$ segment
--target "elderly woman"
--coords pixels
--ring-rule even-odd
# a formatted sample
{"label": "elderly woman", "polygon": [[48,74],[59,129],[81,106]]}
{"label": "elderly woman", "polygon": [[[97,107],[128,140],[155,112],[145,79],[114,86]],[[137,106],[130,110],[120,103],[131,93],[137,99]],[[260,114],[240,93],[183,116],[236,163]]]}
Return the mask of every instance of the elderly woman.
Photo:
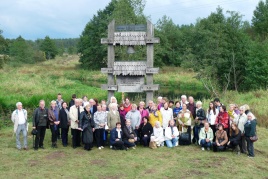
{"label": "elderly woman", "polygon": [[111,103],[109,106],[110,109],[107,115],[107,123],[110,130],[111,130],[116,127],[116,123],[119,122],[120,122],[120,116],[117,108],[117,104],[115,103]]}
{"label": "elderly woman", "polygon": [[247,115],[245,113],[245,108],[246,107],[242,106],[238,109],[240,110],[240,114],[234,119],[234,123],[236,124],[238,128],[241,132],[241,138],[240,147],[241,153],[246,153],[247,150],[246,145],[245,135],[244,126],[246,124],[247,120]]}
{"label": "elderly woman", "polygon": [[97,107],[97,111],[94,115],[95,131],[95,135],[98,149],[102,149],[104,145],[105,126],[107,123],[107,115],[106,111],[102,111],[102,109],[101,105],[98,105]]}
{"label": "elderly woman", "polygon": [[256,137],[256,124],[257,124],[255,116],[250,112],[247,115],[247,117],[248,119],[244,127],[245,131],[245,136],[247,144],[248,157],[252,158],[253,157],[255,156],[254,151],[254,147],[253,143],[254,144],[252,140],[255,135]]}
{"label": "elderly woman", "polygon": [[[209,108],[207,110],[207,119],[210,125],[210,127],[213,131],[213,135],[214,134],[216,133],[216,129],[215,122],[218,114],[218,110],[217,112],[216,107],[213,101],[212,100],[209,104]],[[213,142],[215,141],[215,137],[214,135]]]}
{"label": "elderly woman", "polygon": [[162,127],[162,116],[160,111],[158,110],[157,109],[157,105],[155,104],[152,105],[151,113],[149,115],[149,123],[153,126],[155,126],[155,122],[157,121],[161,122],[160,123]]}
{"label": "elderly woman", "polygon": [[123,137],[123,133],[121,128],[121,124],[122,123],[118,122],[117,121],[116,126],[115,128],[111,130],[110,137],[110,144],[112,145],[112,149],[116,150],[120,149],[118,150],[124,150],[125,148],[124,143],[122,139]]}
{"label": "elderly woman", "polygon": [[138,133],[138,129],[141,123],[141,115],[139,111],[137,109],[137,105],[135,104],[133,104],[131,109],[126,115],[126,119],[129,119],[131,121],[131,125],[133,129],[135,129],[136,134],[138,134],[137,131]]}
{"label": "elderly woman", "polygon": [[174,120],[170,120],[169,123],[169,127],[166,128],[165,133],[165,141],[168,148],[170,148],[175,147],[178,141],[179,132],[177,126],[176,128]]}
{"label": "elderly woman", "polygon": [[229,106],[229,110],[227,112],[229,116],[230,122],[230,124],[233,122],[236,117],[237,119],[237,115],[235,111],[235,104],[230,104]]}
{"label": "elderly woman", "polygon": [[218,126],[218,130],[215,135],[216,135],[216,140],[213,144],[213,151],[215,152],[220,151],[224,151],[226,149],[226,145],[228,141],[227,133],[224,129],[224,126],[221,122]]}
{"label": "elderly woman", "polygon": [[232,149],[235,150],[236,150],[237,154],[240,154],[240,147],[239,147],[241,140],[241,131],[240,131],[235,123],[232,123],[231,126],[230,130],[230,134],[229,134],[230,136],[228,144],[227,142],[227,147]]}
{"label": "elderly woman", "polygon": [[123,129],[123,140],[124,144],[127,148],[131,148],[135,149],[136,144],[134,143],[138,141],[137,135],[136,134],[134,130],[131,125],[131,122],[128,118],[126,121],[126,125]]}
{"label": "elderly woman", "polygon": [[51,134],[52,134],[51,138],[52,144],[52,148],[57,148],[57,138],[58,134],[57,133],[60,122],[59,117],[59,110],[56,106],[56,101],[52,100],[54,101],[51,101],[51,105],[49,110],[48,111],[48,117],[50,124]]}
{"label": "elderly woman", "polygon": [[80,120],[78,125],[78,129],[82,131],[82,140],[84,144],[84,149],[88,151],[91,150],[93,141],[93,133],[95,129],[95,124],[90,111],[91,106],[89,104],[85,107],[85,111],[81,112],[80,115]]}
{"label": "elderly woman", "polygon": [[195,120],[194,133],[193,143],[197,142],[198,144],[199,138],[199,132],[202,127],[204,127],[204,123],[206,122],[206,115],[204,109],[202,109],[202,103],[201,101],[197,101],[196,106],[196,116]]}
{"label": "elderly woman", "polygon": [[168,127],[169,124],[168,124],[170,120],[173,120],[173,112],[171,108],[169,108],[168,102],[165,102],[163,108],[162,106],[160,110],[162,117],[162,124],[164,131],[166,127]]}
{"label": "elderly woman", "polygon": [[213,130],[209,127],[209,123],[205,122],[207,123],[205,123],[203,128],[201,128],[199,135],[199,144],[201,145],[201,149],[204,150],[205,150],[205,146],[207,149],[208,150],[210,150],[211,145],[212,147],[212,142],[214,137]]}
{"label": "elderly woman", "polygon": [[148,123],[148,117],[145,116],[143,119],[143,123],[140,124],[138,131],[139,135],[141,139],[141,141],[140,139],[141,143],[145,146],[143,147],[149,146],[150,139],[152,132],[153,134],[153,129],[150,123]]}
{"label": "elderly woman", "polygon": [[178,123],[180,124],[182,133],[188,133],[188,137],[189,136],[187,140],[182,140],[182,137],[180,140],[180,145],[187,145],[191,144],[191,128],[192,120],[192,116],[191,112],[187,109],[187,105],[185,104],[182,105],[182,109],[178,114]]}
{"label": "elderly woman", "polygon": [[70,117],[68,109],[67,102],[62,102],[62,107],[59,113],[59,119],[61,128],[61,132],[62,144],[64,147],[67,147],[68,143],[68,134],[70,123]]}
{"label": "elderly woman", "polygon": [[158,120],[157,122],[156,120],[155,125],[153,129],[153,133],[151,137],[151,141],[157,142],[156,143],[156,144],[159,148],[159,146],[164,146],[164,142],[165,140],[163,132],[163,127],[162,129],[161,124]]}
{"label": "elderly woman", "polygon": [[[149,113],[147,109],[145,109],[145,102],[141,101],[139,104],[139,105],[138,109],[141,115],[141,119],[143,119],[145,117],[149,117]],[[143,120],[141,120],[141,123],[143,123]]]}

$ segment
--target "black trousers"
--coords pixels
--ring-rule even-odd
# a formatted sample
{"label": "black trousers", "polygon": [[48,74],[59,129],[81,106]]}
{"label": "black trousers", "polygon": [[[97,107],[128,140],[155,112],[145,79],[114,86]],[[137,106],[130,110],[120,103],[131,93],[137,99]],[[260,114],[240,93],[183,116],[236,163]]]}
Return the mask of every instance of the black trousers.
{"label": "black trousers", "polygon": [[214,125],[210,125],[211,129],[212,129],[214,138],[213,137],[213,142],[215,142],[216,138],[215,134],[216,132],[216,126]]}
{"label": "black trousers", "polygon": [[65,128],[61,128],[61,132],[62,144],[64,145],[68,145],[68,135],[69,127]]}
{"label": "black trousers", "polygon": [[51,138],[52,145],[53,144],[57,142],[57,127],[55,130],[54,125],[50,125],[51,135],[52,133]]}
{"label": "black trousers", "polygon": [[95,136],[97,144],[97,148],[98,147],[104,146],[104,140],[103,139],[105,130],[103,129],[96,129],[95,132]]}
{"label": "black trousers", "polygon": [[35,148],[37,149],[38,147],[42,147],[43,145],[43,143],[46,131],[46,126],[39,126],[36,128],[38,132],[35,139]]}
{"label": "black trousers", "polygon": [[229,145],[226,146],[229,148],[236,149],[234,148],[240,144],[240,141],[231,141]]}
{"label": "black trousers", "polygon": [[77,129],[72,129],[73,136],[72,140],[72,144],[74,148],[76,147],[80,147],[81,145],[81,131]]}

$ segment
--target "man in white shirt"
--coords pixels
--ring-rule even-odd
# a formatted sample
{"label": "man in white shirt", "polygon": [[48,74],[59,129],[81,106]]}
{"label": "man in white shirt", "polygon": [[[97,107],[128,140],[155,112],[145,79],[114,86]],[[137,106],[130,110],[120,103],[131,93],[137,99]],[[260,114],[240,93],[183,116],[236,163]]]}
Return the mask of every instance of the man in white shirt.
{"label": "man in white shirt", "polygon": [[11,119],[14,124],[14,133],[16,133],[16,145],[19,150],[21,150],[20,135],[21,131],[23,133],[24,141],[24,150],[28,150],[27,143],[27,112],[26,110],[22,108],[22,104],[21,102],[17,102],[16,105],[17,109],[13,111],[11,118]]}

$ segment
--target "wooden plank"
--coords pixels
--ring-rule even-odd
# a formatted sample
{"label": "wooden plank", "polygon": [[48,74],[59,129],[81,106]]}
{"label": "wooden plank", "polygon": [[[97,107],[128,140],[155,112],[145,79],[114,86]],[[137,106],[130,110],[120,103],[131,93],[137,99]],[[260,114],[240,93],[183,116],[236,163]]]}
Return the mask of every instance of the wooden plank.
{"label": "wooden plank", "polygon": [[101,68],[101,73],[107,74],[108,73],[113,73],[113,68]]}
{"label": "wooden plank", "polygon": [[144,85],[141,87],[143,91],[155,91],[159,89],[159,84],[152,84],[150,85]]}
{"label": "wooden plank", "polygon": [[155,38],[147,38],[146,41],[147,44],[151,44],[160,43],[160,39],[157,37],[153,37]]}
{"label": "wooden plank", "polygon": [[146,74],[155,74],[159,73],[159,68],[146,68]]}
{"label": "wooden plank", "polygon": [[117,91],[117,85],[112,85],[102,84],[101,87],[101,89],[111,91]]}
{"label": "wooden plank", "polygon": [[135,25],[131,24],[129,25],[118,25],[115,27],[115,31],[146,31],[146,25],[144,24],[139,24]]}

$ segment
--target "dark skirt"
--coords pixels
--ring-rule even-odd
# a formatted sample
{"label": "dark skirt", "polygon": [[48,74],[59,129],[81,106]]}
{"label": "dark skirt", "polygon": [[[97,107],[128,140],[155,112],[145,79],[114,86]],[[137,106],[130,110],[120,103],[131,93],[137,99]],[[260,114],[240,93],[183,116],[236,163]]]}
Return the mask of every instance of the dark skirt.
{"label": "dark skirt", "polygon": [[93,142],[93,134],[92,129],[90,132],[89,128],[85,128],[83,131],[83,139],[82,139],[84,144],[89,144]]}

